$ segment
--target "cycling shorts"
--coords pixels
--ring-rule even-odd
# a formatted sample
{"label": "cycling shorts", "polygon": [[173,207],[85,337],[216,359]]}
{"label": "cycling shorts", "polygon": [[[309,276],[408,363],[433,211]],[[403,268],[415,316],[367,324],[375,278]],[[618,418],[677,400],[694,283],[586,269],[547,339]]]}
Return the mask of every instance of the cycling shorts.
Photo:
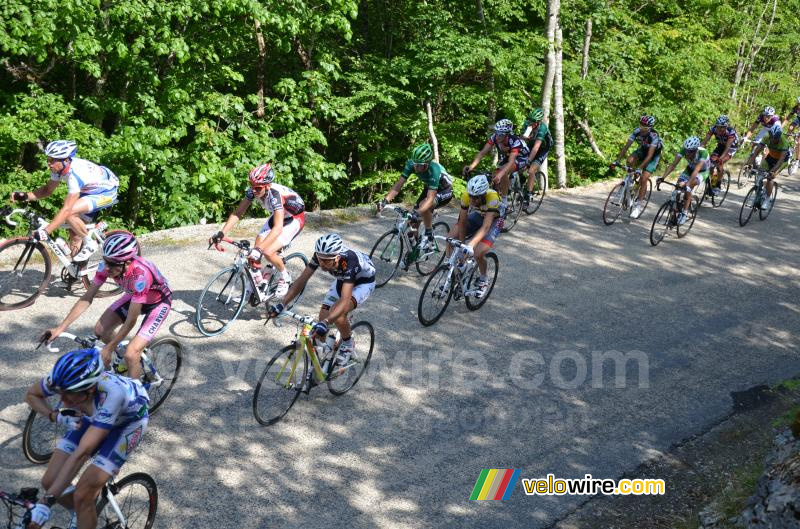
{"label": "cycling shorts", "polygon": [[[442,191],[437,191],[434,206],[434,210],[445,205],[450,202],[453,197],[453,189],[449,188],[448,190]],[[415,204],[415,208],[418,208],[421,203],[425,200],[430,189],[425,187],[419,197]]]}
{"label": "cycling shorts", "polygon": [[[142,305],[142,314],[144,314],[144,318],[137,335],[149,343],[166,320],[171,308],[171,298],[167,297],[156,303]],[[115,313],[123,322],[127,320],[132,294],[125,294],[111,305],[106,311]]]}
{"label": "cycling shorts", "polygon": [[[471,212],[467,218],[466,240],[470,239],[482,226],[484,221],[484,216],[477,212]],[[500,217],[495,218],[489,230],[482,240],[480,241],[491,248],[500,234],[502,226],[502,219]]]}
{"label": "cycling shorts", "polygon": [[[297,215],[294,215],[288,223],[284,223],[282,231],[277,240],[284,247],[288,246],[291,242],[303,229],[305,222],[305,211]],[[263,226],[258,234],[258,238],[262,240],[268,236],[273,226],[274,216],[271,216]]]}
{"label": "cycling shorts", "polygon": [[732,157],[738,150],[738,146],[734,145],[731,146],[730,149],[726,150],[726,143],[717,143],[717,146],[711,154],[711,159],[714,160],[719,158],[723,156],[726,152]]}
{"label": "cycling shorts", "polygon": [[[680,175],[677,182],[686,182],[688,183],[691,179],[691,173],[684,171]],[[697,176],[698,181],[698,185],[701,183],[706,176],[708,171],[707,170],[703,171],[700,171]],[[692,187],[687,184],[686,189],[690,192],[698,186]]]}
{"label": "cycling shorts", "polygon": [[83,222],[91,222],[95,220],[99,212],[112,206],[118,202],[118,198],[117,194],[118,188],[114,188],[98,194],[88,194],[80,193],[78,202],[89,205],[89,210],[81,215]]}
{"label": "cycling shorts", "polygon": [[[357,307],[362,305],[369,297],[375,289],[375,282],[374,281],[367,283],[355,284],[352,293],[352,297],[355,301]],[[322,304],[325,307],[329,308],[335,304],[341,298],[341,288],[343,283],[338,280],[334,280],[331,284]]]}
{"label": "cycling shorts", "polygon": [[[656,152],[653,157],[643,170],[651,174],[654,173],[660,161],[660,152]],[[632,154],[640,161],[644,160],[647,156],[649,148],[640,147]]]}
{"label": "cycling shorts", "polygon": [[770,151],[767,155],[762,158],[761,165],[761,169],[768,171],[772,171],[776,166],[783,154],[783,151],[774,151],[778,156],[776,157],[772,157],[773,151]]}
{"label": "cycling shorts", "polygon": [[536,165],[540,167],[544,164],[547,159],[549,152],[550,148],[548,147],[546,148],[544,143],[542,143],[539,149],[534,156],[529,156],[530,165]]}
{"label": "cycling shorts", "polygon": [[[111,475],[117,475],[122,466],[138,446],[147,428],[149,418],[146,414],[144,417],[113,427],[109,433],[92,455],[91,464]],[[74,453],[82,437],[90,425],[90,421],[84,417],[80,428],[68,431],[56,444],[56,449],[69,454]]]}

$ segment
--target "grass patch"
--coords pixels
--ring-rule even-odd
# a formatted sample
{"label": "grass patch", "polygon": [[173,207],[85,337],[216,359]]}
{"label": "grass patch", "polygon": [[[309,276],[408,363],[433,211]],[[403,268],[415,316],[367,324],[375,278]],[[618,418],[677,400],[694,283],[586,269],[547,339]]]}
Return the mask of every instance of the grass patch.
{"label": "grass patch", "polygon": [[800,379],[789,379],[784,381],[780,382],[773,387],[776,389],[783,389],[791,391],[797,390],[800,386]]}
{"label": "grass patch", "polygon": [[800,405],[795,405],[786,412],[777,418],[772,421],[772,426],[775,428],[782,428],[791,425],[800,411]]}

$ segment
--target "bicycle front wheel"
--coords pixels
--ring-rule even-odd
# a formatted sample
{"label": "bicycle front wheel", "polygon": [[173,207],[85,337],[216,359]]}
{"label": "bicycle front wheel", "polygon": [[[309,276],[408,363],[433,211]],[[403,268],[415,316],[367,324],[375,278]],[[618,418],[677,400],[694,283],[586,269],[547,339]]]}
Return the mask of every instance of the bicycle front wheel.
{"label": "bicycle front wheel", "polygon": [[0,247],[0,311],[23,308],[32,304],[38,296],[46,290],[51,276],[51,258],[43,244],[24,237],[7,240]]}
{"label": "bicycle front wheel", "polygon": [[650,231],[650,239],[651,245],[656,246],[662,241],[671,226],[670,218],[671,220],[671,202],[667,201],[660,207],[655,216]]}
{"label": "bicycle front wheel", "polygon": [[436,236],[446,237],[450,230],[448,224],[444,222],[437,222],[432,225],[433,234],[434,234],[433,250],[421,255],[415,263],[416,268],[419,274],[423,276],[427,276],[439,267],[445,256],[446,243],[439,239],[436,239]]}
{"label": "bicycle front wheel", "polygon": [[696,218],[700,205],[700,201],[698,198],[698,196],[693,194],[691,200],[688,217],[686,221],[683,225],[677,224],[676,229],[678,238],[684,237],[690,230]]}
{"label": "bicycle front wheel", "polygon": [[[648,177],[647,184],[647,188],[641,201],[641,208],[640,217],[645,211],[650,199],[652,191],[652,179]],[[638,198],[641,187],[641,176],[633,187],[631,191],[631,197],[634,202],[639,199]]]}
{"label": "bicycle front wheel", "polygon": [[116,512],[104,492],[97,504],[97,528],[102,529],[152,529],[155,520],[158,504],[158,492],[156,483],[149,475],[142,473],[135,473],[127,476],[118,482],[108,484],[108,492],[112,494],[120,512]]}
{"label": "bicycle front wheel", "polygon": [[214,276],[201,293],[196,310],[196,324],[200,332],[206,336],[214,336],[223,333],[239,315],[243,309],[245,297],[245,275],[235,267],[232,266],[224,269]]}
{"label": "bicycle front wheel", "polygon": [[757,190],[757,186],[753,186],[748,192],[742,204],[739,215],[739,223],[741,227],[744,227],[749,221],[756,206]]}
{"label": "bicycle front wheel", "polygon": [[418,306],[418,318],[421,324],[425,326],[430,326],[440,319],[447,307],[452,297],[455,278],[451,270],[449,265],[441,265],[434,273],[430,275],[420,295]]}
{"label": "bicycle front wheel", "polygon": [[[24,455],[31,463],[38,464],[46,464],[50,459],[58,439],[62,437],[67,430],[56,422],[51,423],[48,417],[39,414],[32,410],[28,416],[23,431],[22,447]],[[47,398],[48,404],[54,409],[59,407],[59,398],[56,394]]]}
{"label": "bicycle front wheel", "polygon": [[762,208],[764,207],[759,208],[759,216],[760,220],[764,220],[768,217],[774,206],[777,195],[778,187],[777,183],[773,182],[771,197],[770,204],[768,208]]}
{"label": "bicycle front wheel", "polygon": [[603,220],[605,225],[612,225],[619,217],[624,209],[626,209],[624,192],[625,182],[620,182],[613,187],[606,200],[603,211]]}
{"label": "bicycle front wheel", "polygon": [[731,178],[730,173],[726,168],[720,178],[719,185],[719,195],[714,196],[712,190],[712,204],[714,208],[721,206],[723,202],[724,202],[729,190]]}
{"label": "bicycle front wheel", "polygon": [[[269,362],[260,377],[253,396],[253,412],[256,419],[261,425],[271,425],[281,419],[293,405],[302,391],[308,370],[308,356],[302,351],[297,350],[293,343],[279,351]],[[302,359],[296,356],[302,354]]]}
{"label": "bicycle front wheel", "polygon": [[374,245],[370,253],[370,258],[376,270],[375,274],[376,288],[380,288],[390,281],[395,274],[399,266],[401,258],[403,254],[404,242],[399,230],[395,228],[383,234]]}
{"label": "bicycle front wheel", "polygon": [[534,176],[534,187],[529,196],[529,205],[525,212],[528,215],[534,214],[538,210],[542,203],[547,190],[547,176],[541,171],[537,171]]}
{"label": "bicycle front wheel", "polygon": [[[499,261],[497,255],[493,252],[488,252],[485,257],[487,265],[487,269],[486,273],[489,285],[485,293],[479,298],[473,295],[465,295],[465,301],[468,309],[473,311],[479,309],[486,301],[492,292],[496,282],[499,268]],[[480,274],[477,264],[473,268],[468,281],[467,291],[475,291],[477,282]]]}
{"label": "bicycle front wheel", "polygon": [[365,321],[359,321],[351,327],[353,340],[355,345],[353,355],[346,365],[332,367],[327,382],[329,390],[334,395],[342,395],[352,388],[359,380],[367,368],[371,358],[374,346],[374,330],[371,324]]}
{"label": "bicycle front wheel", "polygon": [[143,362],[144,384],[149,384],[148,393],[150,398],[149,413],[153,414],[167,398],[178,378],[182,363],[182,345],[176,338],[169,336],[156,339],[144,350],[148,357],[149,363]]}
{"label": "bicycle front wheel", "polygon": [[509,232],[516,224],[522,211],[523,199],[521,192],[513,192],[510,196],[510,200],[506,211],[506,215],[501,232],[504,233]]}

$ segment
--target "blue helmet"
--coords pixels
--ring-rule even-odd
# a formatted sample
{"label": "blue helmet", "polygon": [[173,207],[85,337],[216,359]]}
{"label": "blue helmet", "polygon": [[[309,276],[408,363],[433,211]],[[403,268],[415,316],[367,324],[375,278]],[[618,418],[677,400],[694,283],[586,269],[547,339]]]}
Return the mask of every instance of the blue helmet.
{"label": "blue helmet", "polygon": [[104,371],[104,365],[97,350],[93,349],[80,349],[66,353],[58,359],[48,377],[48,386],[57,393],[82,391],[94,386]]}

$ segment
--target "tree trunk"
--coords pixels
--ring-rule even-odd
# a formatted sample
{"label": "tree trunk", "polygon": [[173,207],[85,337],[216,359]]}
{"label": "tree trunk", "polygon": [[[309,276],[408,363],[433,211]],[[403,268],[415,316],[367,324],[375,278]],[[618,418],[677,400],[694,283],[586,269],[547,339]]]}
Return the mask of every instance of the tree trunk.
{"label": "tree trunk", "polygon": [[589,54],[590,44],[592,33],[592,19],[588,18],[586,22],[586,26],[584,42],[583,49],[583,56],[581,72],[581,79],[586,79],[588,74],[589,60]]}
{"label": "tree trunk", "polygon": [[556,61],[555,44],[555,37],[557,22],[560,10],[560,0],[548,0],[547,7],[547,18],[546,35],[548,42],[547,60],[542,89],[542,98],[541,105],[544,112],[544,121],[549,124],[552,90],[555,74]]}
{"label": "tree trunk", "polygon": [[583,120],[573,113],[569,111],[569,113],[575,120],[577,124],[581,129],[584,133],[594,153],[600,157],[605,161],[606,157],[597,144],[594,138],[593,134],[589,125],[588,120],[584,119]]}
{"label": "tree trunk", "polygon": [[769,0],[768,0],[759,18],[752,42],[750,44],[750,52],[743,69],[744,71],[742,81],[743,84],[747,82],[751,73],[754,61],[765,43],[771,31],[775,16],[777,5],[777,0],[772,0],[772,8],[770,18],[764,33],[763,37],[759,39],[759,34],[764,18],[769,7]]}
{"label": "tree trunk", "polygon": [[434,157],[434,161],[438,163],[439,162],[439,158],[438,141],[434,129],[433,122],[433,118],[430,100],[428,97],[425,101],[425,106],[427,117],[428,129],[433,149]]}
{"label": "tree trunk", "polygon": [[[487,76],[487,90],[489,95],[487,103],[487,129],[491,131],[496,121],[496,102],[494,97],[495,89],[495,80],[491,60],[487,57],[485,60],[485,68]],[[482,4],[482,0],[476,0],[476,8],[478,17],[481,22],[483,34],[487,35],[485,15]]]}
{"label": "tree trunk", "polygon": [[554,94],[555,148],[558,177],[558,188],[566,187],[567,178],[565,155],[565,148],[563,96],[563,38],[561,25],[559,23],[556,30],[556,58],[554,82],[553,90]]}
{"label": "tree trunk", "polygon": [[257,110],[256,114],[258,118],[263,118],[265,114],[264,91],[264,63],[266,54],[265,43],[261,27],[260,21],[256,19],[255,22],[255,30],[258,49],[257,76],[257,98],[258,96]]}

